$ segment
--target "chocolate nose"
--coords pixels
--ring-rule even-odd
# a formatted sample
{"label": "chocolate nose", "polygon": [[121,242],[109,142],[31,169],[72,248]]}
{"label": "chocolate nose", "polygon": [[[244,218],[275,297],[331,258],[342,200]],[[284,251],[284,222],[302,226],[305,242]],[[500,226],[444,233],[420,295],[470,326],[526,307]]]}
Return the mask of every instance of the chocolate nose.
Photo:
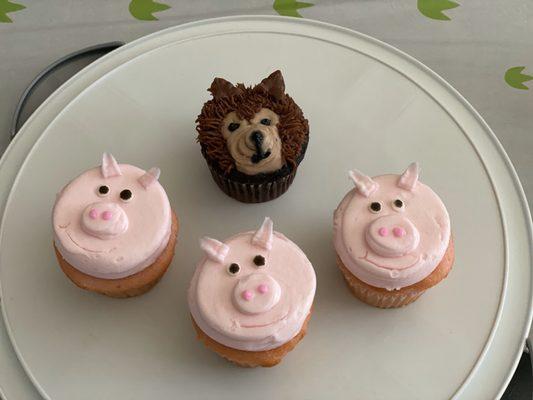
{"label": "chocolate nose", "polygon": [[253,143],[255,147],[255,154],[251,157],[251,161],[256,164],[263,160],[267,158],[271,155],[271,151],[264,151],[263,146],[264,136],[262,132],[257,130],[250,133],[250,138]]}
{"label": "chocolate nose", "polygon": [[366,240],[371,249],[380,256],[387,257],[399,257],[408,254],[417,248],[419,243],[420,237],[417,229],[410,220],[402,216],[395,215],[391,215],[378,218],[369,224],[366,230]]}
{"label": "chocolate nose", "polygon": [[257,145],[261,145],[264,139],[264,136],[262,132],[258,131],[253,131],[250,136],[250,139]]}

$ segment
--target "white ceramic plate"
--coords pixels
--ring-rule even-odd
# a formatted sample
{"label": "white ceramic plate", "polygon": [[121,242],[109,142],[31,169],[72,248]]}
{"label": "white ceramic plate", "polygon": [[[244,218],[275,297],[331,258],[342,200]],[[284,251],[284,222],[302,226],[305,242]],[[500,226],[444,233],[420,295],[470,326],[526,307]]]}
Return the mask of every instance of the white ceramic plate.
{"label": "white ceramic plate", "polygon": [[14,400],[18,399],[25,400],[39,400],[41,398],[35,388],[29,380],[22,368],[13,350],[6,331],[3,321],[0,325],[0,399],[7,400]]}
{"label": "white ceramic plate", "polygon": [[[531,317],[531,234],[528,211],[518,180],[505,154],[484,122],[456,92],[419,63],[386,45],[351,31],[316,22],[260,17],[242,17],[194,23],[152,36],[152,42],[172,34],[173,42],[135,58],[99,79],[67,106],[46,129],[21,168],[5,209],[0,246],[0,279],[7,327],[21,362],[43,396],[54,400],[78,398],[170,398],[180,394],[186,398],[233,398],[237,396],[304,398],[345,397],[374,398],[494,398],[502,391],[515,367]],[[184,294],[200,251],[195,241],[204,233],[220,238],[256,225],[265,214],[273,217],[277,228],[295,240],[306,252],[317,270],[318,288],[314,314],[307,338],[275,369],[240,370],[205,350],[193,337]],[[69,283],[57,267],[51,246],[50,210],[57,190],[76,173],[96,164],[103,150],[111,150],[120,160],[148,167],[157,163],[163,170],[162,180],[183,223],[176,257],[164,280],[149,294],[134,299],[119,301],[83,292]],[[350,185],[345,172],[354,166],[370,174],[399,171],[415,158],[423,167],[422,179],[440,193],[451,214],[457,250],[456,266],[447,280],[406,309],[384,311],[365,306],[351,297],[335,267],[331,239],[331,213]],[[243,206],[222,194],[211,180],[194,138],[194,120],[207,95],[205,89],[215,75],[249,83],[256,82],[276,68],[283,69],[289,93],[297,100],[310,120],[312,136],[307,156],[289,193],[271,203]]]}
{"label": "white ceramic plate", "polygon": [[[0,209],[2,214],[13,183],[18,171],[29,151],[45,128],[70,101],[89,85],[117,66],[145,52],[174,40],[170,32],[158,33],[144,37],[122,47],[109,56],[100,58],[64,84],[47,99],[32,115],[30,120],[21,129],[0,160]],[[35,388],[28,379],[13,351],[3,320],[0,320],[0,398],[7,400],[16,399],[22,399],[27,400],[41,398],[37,393]],[[158,36],[158,40],[152,40],[152,36]]]}

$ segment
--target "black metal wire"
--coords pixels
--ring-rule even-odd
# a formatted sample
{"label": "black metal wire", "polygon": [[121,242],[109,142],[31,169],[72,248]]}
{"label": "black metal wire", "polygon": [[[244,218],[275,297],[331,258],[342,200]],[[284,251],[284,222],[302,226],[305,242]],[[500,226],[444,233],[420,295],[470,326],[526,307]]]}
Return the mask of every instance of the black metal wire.
{"label": "black metal wire", "polygon": [[20,117],[23,109],[26,104],[28,99],[38,85],[49,75],[60,67],[75,60],[92,54],[103,53],[105,54],[114,50],[124,45],[124,42],[114,41],[88,47],[69,54],[57,60],[48,66],[37,75],[23,92],[14,112],[10,132],[10,139],[13,139],[16,135],[19,129]]}

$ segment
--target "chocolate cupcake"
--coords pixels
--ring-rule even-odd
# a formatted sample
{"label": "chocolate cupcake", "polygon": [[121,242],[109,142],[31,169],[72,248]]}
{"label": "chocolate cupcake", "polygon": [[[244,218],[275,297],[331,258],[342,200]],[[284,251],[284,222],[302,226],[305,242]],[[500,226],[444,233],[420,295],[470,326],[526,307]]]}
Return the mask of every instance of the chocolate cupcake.
{"label": "chocolate cupcake", "polygon": [[290,96],[286,94],[283,77],[281,71],[275,71],[256,86],[246,87],[242,84],[235,85],[221,78],[215,78],[209,89],[213,98],[205,103],[197,120],[198,141],[214,180],[227,195],[245,203],[257,203],[272,200],[283,194],[293,182],[297,169],[305,154],[309,138],[309,129],[308,122],[302,111]]}

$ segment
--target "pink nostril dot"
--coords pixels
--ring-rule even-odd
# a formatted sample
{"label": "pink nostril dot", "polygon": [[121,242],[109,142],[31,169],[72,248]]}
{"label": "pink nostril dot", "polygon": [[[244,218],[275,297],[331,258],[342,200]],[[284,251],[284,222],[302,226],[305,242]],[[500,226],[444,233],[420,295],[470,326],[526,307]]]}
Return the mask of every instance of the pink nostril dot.
{"label": "pink nostril dot", "polygon": [[387,228],[383,227],[382,227],[378,230],[378,234],[383,237],[387,236],[388,234],[389,233]]}
{"label": "pink nostril dot", "polygon": [[399,227],[395,227],[394,229],[393,227],[393,233],[395,237],[402,237],[406,235],[406,232],[404,228]]}
{"label": "pink nostril dot", "polygon": [[112,212],[108,211],[104,211],[101,216],[102,216],[102,219],[106,220],[110,220],[112,217],[113,216]]}
{"label": "pink nostril dot", "polygon": [[265,284],[260,284],[257,288],[257,289],[259,293],[264,294],[268,292],[268,286]]}
{"label": "pink nostril dot", "polygon": [[93,208],[93,209],[90,210],[89,214],[88,214],[91,219],[96,219],[98,215],[97,210]]}
{"label": "pink nostril dot", "polygon": [[253,293],[251,291],[247,290],[244,290],[241,295],[244,300],[249,301],[253,298]]}

